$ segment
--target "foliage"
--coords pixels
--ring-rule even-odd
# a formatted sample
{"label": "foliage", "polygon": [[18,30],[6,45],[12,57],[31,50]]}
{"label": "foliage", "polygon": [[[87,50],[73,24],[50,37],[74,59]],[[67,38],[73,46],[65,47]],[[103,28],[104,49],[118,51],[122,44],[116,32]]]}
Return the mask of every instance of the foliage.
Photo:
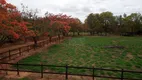
{"label": "foliage", "polygon": [[5,0],[1,0],[0,5],[0,18],[1,16],[0,21],[0,42],[2,43],[6,41],[6,40],[17,39],[21,38],[21,36],[25,35],[26,31],[28,31],[27,27],[27,23],[28,24],[30,23],[21,20],[21,13],[17,10],[15,6],[11,4],[6,2]]}
{"label": "foliage", "polygon": [[48,16],[48,18],[50,21],[50,25],[52,29],[53,31],[55,31],[53,32],[58,34],[63,33],[63,35],[65,35],[69,32],[70,28],[69,24],[73,22],[74,20],[74,19],[70,17],[72,16],[68,16],[64,14],[59,14],[55,15],[51,14]]}
{"label": "foliage", "polygon": [[125,13],[124,16],[120,15],[121,16],[113,16],[113,13],[109,12],[103,12],[99,14],[98,13],[94,14],[93,13],[89,14],[85,21],[85,24],[87,24],[90,30],[89,30],[92,36],[93,35],[96,33],[98,34],[101,33],[119,34],[128,33],[128,35],[137,34],[142,34],[142,17],[140,13],[133,13],[127,16]]}
{"label": "foliage", "polygon": [[47,38],[50,34],[50,36],[63,35],[67,35],[70,29],[71,28],[69,24],[75,21],[75,19],[70,16],[68,16],[64,14],[58,14],[56,15],[49,13],[50,14],[46,13],[47,14],[43,17],[38,17],[37,14],[39,12],[38,9],[32,10],[31,8],[29,11],[28,7],[21,4],[23,10],[21,12],[17,10],[16,6],[12,5],[13,4],[8,3],[4,0],[0,0],[0,33],[0,43],[2,44],[8,41],[12,42],[20,39],[25,41],[26,43],[27,39],[32,38],[36,45],[37,41],[37,37],[47,36]]}
{"label": "foliage", "polygon": [[71,27],[70,33],[71,32],[73,32],[73,37],[75,34],[75,32],[78,32],[78,36],[80,32],[85,31],[83,30],[84,28],[81,21],[77,18],[76,19],[75,18],[73,22],[69,24]]}

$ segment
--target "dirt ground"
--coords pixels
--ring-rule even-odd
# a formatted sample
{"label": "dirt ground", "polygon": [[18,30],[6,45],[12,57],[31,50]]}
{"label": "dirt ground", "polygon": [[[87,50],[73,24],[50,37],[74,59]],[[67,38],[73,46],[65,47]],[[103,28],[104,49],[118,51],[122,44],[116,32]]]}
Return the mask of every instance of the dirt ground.
{"label": "dirt ground", "polygon": [[[41,78],[41,74],[39,73],[34,73],[24,72],[20,72],[20,76],[18,76],[16,72],[8,72],[8,75],[5,75],[3,79],[1,80],[65,80],[65,76],[63,75],[48,74],[44,74],[43,78]],[[91,77],[87,77],[73,76],[68,76],[68,80],[92,80],[92,78]]]}

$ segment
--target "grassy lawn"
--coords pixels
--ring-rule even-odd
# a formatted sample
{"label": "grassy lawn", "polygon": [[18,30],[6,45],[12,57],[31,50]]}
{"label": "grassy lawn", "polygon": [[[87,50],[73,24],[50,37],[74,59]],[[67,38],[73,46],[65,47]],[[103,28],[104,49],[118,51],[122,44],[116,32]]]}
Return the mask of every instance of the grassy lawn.
{"label": "grassy lawn", "polygon": [[[47,51],[42,51],[42,52],[19,61],[19,63],[23,63],[40,64],[41,62],[45,64],[54,65],[64,65],[68,64],[70,66],[83,66],[90,67],[94,66],[98,68],[103,68],[120,69],[133,70],[137,70],[142,71],[142,37],[73,37],[75,38],[68,39],[63,42],[63,43],[51,46]],[[103,75],[118,76],[121,74],[116,72],[116,73],[108,71],[102,72],[104,71],[95,71],[95,74],[98,75]],[[92,72],[87,70],[79,69],[81,70],[74,69],[70,69],[69,72],[74,73],[79,73],[92,74]],[[125,77],[142,78],[142,74],[125,74],[124,73]],[[40,71],[40,67],[32,67],[34,66],[28,67],[24,66],[20,66],[22,70],[23,69],[38,70]],[[49,70],[61,72],[65,72],[65,69],[63,68],[48,68]],[[122,46],[124,47],[124,49],[112,48],[104,48],[107,46],[115,46],[113,45]]]}

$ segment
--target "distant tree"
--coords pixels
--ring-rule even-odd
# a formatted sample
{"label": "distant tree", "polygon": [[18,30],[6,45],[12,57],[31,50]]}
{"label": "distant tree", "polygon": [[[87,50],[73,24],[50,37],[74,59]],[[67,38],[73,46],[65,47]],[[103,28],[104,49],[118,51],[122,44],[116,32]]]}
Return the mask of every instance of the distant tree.
{"label": "distant tree", "polygon": [[113,25],[114,21],[115,17],[114,19],[113,13],[109,12],[104,12],[100,14],[101,21],[103,24],[103,29],[106,34],[112,32]]}
{"label": "distant tree", "polygon": [[90,14],[89,14],[86,20],[87,26],[88,24],[90,34],[93,35],[94,29],[95,25],[94,27],[95,24],[93,23],[95,22],[94,19],[94,14],[92,13]]}
{"label": "distant tree", "polygon": [[82,23],[77,17],[76,20],[75,18],[73,22],[68,25],[71,26],[71,30],[69,31],[73,32],[73,36],[74,36],[76,31],[78,34],[79,35],[81,34],[79,33],[83,31]]}

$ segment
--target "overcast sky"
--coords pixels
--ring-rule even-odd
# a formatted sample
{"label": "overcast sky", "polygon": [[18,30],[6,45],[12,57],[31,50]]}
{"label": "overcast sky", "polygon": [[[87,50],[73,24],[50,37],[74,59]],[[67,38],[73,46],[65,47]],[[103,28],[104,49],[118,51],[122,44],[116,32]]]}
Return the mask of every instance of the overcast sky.
{"label": "overcast sky", "polygon": [[71,17],[76,17],[80,19],[83,22],[85,18],[86,18],[88,14],[93,13],[98,13],[106,11],[110,11],[114,13],[114,15],[124,14],[123,13],[129,14],[133,12],[137,12],[142,13],[142,0],[7,0],[8,2],[13,4],[17,6],[20,11],[21,9],[21,3],[22,3],[27,6],[30,8],[28,9],[36,9],[36,8],[40,10],[39,14],[37,15],[43,16],[47,11],[51,13],[57,14],[58,13],[63,13],[69,15],[73,16]]}

